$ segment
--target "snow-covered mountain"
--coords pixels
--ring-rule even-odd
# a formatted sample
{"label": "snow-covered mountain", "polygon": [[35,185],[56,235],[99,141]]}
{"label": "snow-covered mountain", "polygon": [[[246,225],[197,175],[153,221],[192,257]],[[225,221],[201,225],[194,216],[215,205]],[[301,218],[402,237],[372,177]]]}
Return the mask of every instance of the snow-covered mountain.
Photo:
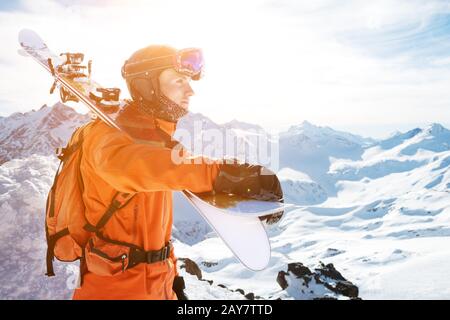
{"label": "snow-covered mountain", "polygon": [[335,130],[329,127],[324,127],[316,126],[305,120],[301,124],[292,126],[285,132],[282,133],[282,136],[296,136],[300,135],[305,136],[318,143],[331,146],[336,144],[341,145],[349,145],[353,143],[360,145],[364,147],[372,144],[376,142],[376,140],[371,138],[366,138],[346,132]]}
{"label": "snow-covered mountain", "polygon": [[64,146],[74,129],[89,120],[88,115],[81,115],[74,110],[60,103],[56,103],[52,108],[44,105],[36,111],[32,111],[25,113],[15,113],[8,117],[0,117],[0,164],[12,159],[26,157],[35,154],[45,155],[54,154],[55,148]]}
{"label": "snow-covered mountain", "polygon": [[[380,141],[365,149],[359,160],[353,161],[343,159],[334,161],[330,167],[329,173],[333,176],[335,180],[359,180],[365,177],[373,179],[382,177],[393,173],[404,172],[410,172],[415,169],[422,167],[434,162],[439,161],[439,154],[444,153],[450,150],[450,131],[438,124],[431,124],[427,127],[422,129],[418,128],[411,130],[406,133],[397,135],[388,139]],[[445,159],[444,161],[444,170],[445,168]]]}
{"label": "snow-covered mountain", "polygon": [[[393,135],[388,139],[377,141],[304,122],[280,134],[280,169],[278,175],[282,183],[286,201],[298,205],[285,214],[278,225],[268,229],[272,248],[272,261],[265,270],[256,273],[245,269],[180,194],[175,194],[174,213],[174,226],[175,248],[179,257],[188,257],[196,263],[207,281],[199,282],[196,277],[186,274],[188,291],[193,299],[245,298],[235,292],[242,290],[266,299],[307,299],[325,296],[344,297],[328,290],[330,285],[323,284],[324,274],[330,274],[330,262],[339,270],[331,282],[338,283],[341,275],[359,287],[359,297],[373,299],[450,298],[450,281],[446,274],[450,266],[450,210],[450,131],[438,124]],[[0,253],[15,258],[0,261],[0,298],[42,298],[51,297],[68,298],[77,268],[73,265],[57,264],[57,273],[64,276],[48,279],[43,277],[45,246],[42,227],[46,193],[51,183],[56,165],[54,156],[29,155],[26,151],[15,153],[17,159],[9,161],[0,166]],[[258,126],[237,122],[220,125],[199,114],[190,114],[178,128],[194,131],[193,119],[203,122],[203,128],[213,128],[219,131],[232,127],[243,145],[251,141],[248,136],[265,133]],[[0,119],[12,131],[16,120],[13,116]],[[35,117],[39,111],[28,113],[23,120]],[[62,122],[58,128],[68,128],[73,124],[70,120],[67,127]],[[0,151],[11,148],[2,142]],[[350,283],[345,290],[356,291]],[[31,128],[29,139],[34,139]],[[209,145],[214,148],[214,141]]]}
{"label": "snow-covered mountain", "polygon": [[378,143],[379,148],[384,150],[393,149],[401,152],[400,153],[404,155],[413,155],[418,149],[422,149],[437,152],[449,150],[450,146],[450,131],[438,123],[434,123],[423,129],[416,128],[405,133],[398,133],[385,140]]}
{"label": "snow-covered mountain", "polygon": [[324,127],[316,126],[306,121],[298,125],[290,127],[289,130],[280,134],[279,144],[280,156],[280,168],[288,167],[301,172],[309,176],[312,180],[316,182],[326,191],[328,195],[335,195],[336,192],[333,179],[332,181],[327,173],[333,159],[343,159],[356,160],[360,159],[364,149],[376,142],[370,138],[365,138],[348,133],[334,130],[328,127]]}
{"label": "snow-covered mountain", "polygon": [[258,146],[264,143],[270,148],[271,136],[260,126],[235,120],[222,124],[218,124],[201,114],[197,113],[190,113],[181,119],[177,125],[177,130],[173,136],[184,145],[192,154],[199,155],[204,155],[216,158],[231,157],[235,157],[248,162],[263,164],[255,151],[258,150]]}

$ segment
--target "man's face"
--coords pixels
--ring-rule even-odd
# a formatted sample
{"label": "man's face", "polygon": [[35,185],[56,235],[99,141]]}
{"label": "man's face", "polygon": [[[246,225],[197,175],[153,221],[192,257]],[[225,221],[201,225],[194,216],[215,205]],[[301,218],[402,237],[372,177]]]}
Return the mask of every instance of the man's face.
{"label": "man's face", "polygon": [[160,86],[160,90],[163,94],[176,103],[188,111],[189,103],[189,99],[194,93],[190,85],[191,78],[188,76],[177,72],[173,69],[165,69],[160,75],[159,80]]}

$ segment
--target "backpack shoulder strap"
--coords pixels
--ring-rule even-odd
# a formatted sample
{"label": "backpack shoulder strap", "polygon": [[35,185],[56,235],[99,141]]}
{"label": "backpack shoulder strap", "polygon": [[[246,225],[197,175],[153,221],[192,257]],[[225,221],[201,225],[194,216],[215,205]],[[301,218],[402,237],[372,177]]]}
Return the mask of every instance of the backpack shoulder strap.
{"label": "backpack shoulder strap", "polygon": [[114,196],[109,206],[105,212],[99,220],[95,226],[89,223],[84,226],[84,229],[88,231],[97,233],[102,228],[103,228],[112,217],[115,212],[121,208],[125,207],[131,200],[135,195],[135,193],[123,193],[117,192]]}

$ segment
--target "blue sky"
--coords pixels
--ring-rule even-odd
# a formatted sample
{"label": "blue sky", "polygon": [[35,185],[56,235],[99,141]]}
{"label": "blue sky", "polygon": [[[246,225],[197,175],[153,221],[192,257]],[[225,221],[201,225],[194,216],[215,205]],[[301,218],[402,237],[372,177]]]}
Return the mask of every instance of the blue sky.
{"label": "blue sky", "polygon": [[338,37],[343,42],[375,57],[388,59],[397,55],[409,55],[411,66],[423,67],[432,66],[433,61],[443,58],[448,58],[450,51],[450,14],[446,13],[437,13],[425,21],[413,21],[403,24],[397,24],[389,25],[381,29],[369,30],[356,30]]}
{"label": "blue sky", "polygon": [[0,2],[0,10],[3,11],[7,11],[20,10],[22,6],[20,1],[11,0],[13,1],[4,1]]}
{"label": "blue sky", "polygon": [[0,115],[4,116],[16,111],[25,111],[55,102],[58,97],[47,94],[52,80],[35,63],[17,54],[17,32],[25,27],[34,29],[40,33],[54,51],[81,51],[94,61],[94,78],[106,86],[119,86],[126,92],[126,87],[120,76],[120,68],[124,60],[136,50],[152,43],[166,43],[178,47],[198,46],[203,48],[207,61],[206,77],[195,85],[196,96],[192,100],[191,111],[203,113],[219,123],[235,119],[261,124],[269,129],[281,129],[306,120],[313,123],[376,137],[384,136],[397,129],[404,130],[434,122],[450,127],[450,1],[382,0],[371,2],[354,0],[338,1],[328,0],[306,1],[281,0],[275,1],[236,1],[210,2],[202,0],[194,1],[136,1],[110,0],[97,1],[43,0],[20,0],[0,2],[0,40],[3,44],[0,55]]}

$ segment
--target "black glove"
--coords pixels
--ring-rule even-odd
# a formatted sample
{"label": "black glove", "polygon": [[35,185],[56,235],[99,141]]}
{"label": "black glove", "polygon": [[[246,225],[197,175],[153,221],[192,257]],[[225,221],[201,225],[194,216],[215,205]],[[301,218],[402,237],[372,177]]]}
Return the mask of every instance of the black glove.
{"label": "black glove", "polygon": [[240,163],[235,162],[231,163],[224,163],[219,166],[220,170],[218,175],[214,183],[214,191],[219,192],[235,194],[244,197],[257,200],[270,201],[278,201],[282,202],[283,195],[280,183],[276,175],[268,169],[260,165],[253,165],[246,163]]}
{"label": "black glove", "polygon": [[180,276],[175,276],[173,283],[173,287],[172,288],[175,293],[177,296],[178,300],[189,300],[187,296],[184,291],[185,287],[185,285],[184,278]]}

